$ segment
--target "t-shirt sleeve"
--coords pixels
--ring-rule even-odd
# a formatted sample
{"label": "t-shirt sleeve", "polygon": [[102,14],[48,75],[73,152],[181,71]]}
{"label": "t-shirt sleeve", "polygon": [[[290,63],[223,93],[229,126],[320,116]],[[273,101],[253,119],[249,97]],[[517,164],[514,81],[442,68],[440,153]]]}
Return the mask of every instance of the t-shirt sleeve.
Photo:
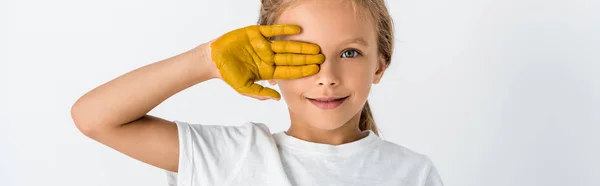
{"label": "t-shirt sleeve", "polygon": [[436,167],[435,166],[428,157],[427,158],[429,162],[429,170],[427,176],[426,175],[424,186],[443,186],[443,183],[439,174]]}
{"label": "t-shirt sleeve", "polygon": [[170,186],[190,186],[198,184],[202,185],[206,184],[211,185],[221,185],[223,181],[226,181],[231,174],[238,166],[246,155],[251,144],[255,126],[250,123],[246,123],[242,125],[236,126],[207,125],[195,124],[179,121],[173,121],[178,125],[179,143],[179,165],[177,173],[167,171],[167,181]]}

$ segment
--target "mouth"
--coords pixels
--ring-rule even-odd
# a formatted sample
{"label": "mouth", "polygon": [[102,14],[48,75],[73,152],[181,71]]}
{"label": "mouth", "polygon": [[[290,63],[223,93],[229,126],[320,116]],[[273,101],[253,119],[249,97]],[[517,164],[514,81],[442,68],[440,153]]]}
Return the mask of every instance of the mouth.
{"label": "mouth", "polygon": [[306,97],[306,99],[319,108],[324,109],[333,109],[338,107],[350,96],[347,96],[343,97],[328,97],[310,98]]}

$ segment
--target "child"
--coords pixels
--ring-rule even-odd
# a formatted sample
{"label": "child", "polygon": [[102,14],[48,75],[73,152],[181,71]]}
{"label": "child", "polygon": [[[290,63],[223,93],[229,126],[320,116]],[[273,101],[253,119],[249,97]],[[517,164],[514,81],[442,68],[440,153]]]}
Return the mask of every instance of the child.
{"label": "child", "polygon": [[[304,185],[372,185],[442,186],[441,179],[429,158],[396,144],[380,139],[367,100],[371,85],[379,82],[390,63],[393,49],[392,21],[383,0],[262,0],[259,24],[236,29],[186,52],[132,71],[96,88],[80,98],[73,106],[71,113],[78,129],[87,136],[133,158],[168,171],[170,185],[186,186],[199,185],[275,185],[279,186]],[[169,121],[146,114],[169,97],[186,88],[211,79],[221,79],[241,94],[263,100],[284,98],[288,106],[291,124],[287,131],[271,133],[266,124],[252,122],[235,126],[203,125],[177,121]],[[253,82],[266,80],[279,86],[282,94]]]}

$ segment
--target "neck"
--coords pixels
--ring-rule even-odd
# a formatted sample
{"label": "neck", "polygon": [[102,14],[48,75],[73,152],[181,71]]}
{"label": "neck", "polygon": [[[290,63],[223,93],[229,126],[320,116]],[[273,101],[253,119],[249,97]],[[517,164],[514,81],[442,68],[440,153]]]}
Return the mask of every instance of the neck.
{"label": "neck", "polygon": [[368,135],[368,131],[361,131],[359,128],[359,124],[360,116],[361,112],[359,112],[342,126],[338,128],[331,130],[325,130],[313,127],[313,126],[303,121],[298,118],[290,111],[291,124],[289,129],[285,133],[290,136],[307,141],[317,143],[334,145],[338,145],[351,142],[356,141],[365,137]]}

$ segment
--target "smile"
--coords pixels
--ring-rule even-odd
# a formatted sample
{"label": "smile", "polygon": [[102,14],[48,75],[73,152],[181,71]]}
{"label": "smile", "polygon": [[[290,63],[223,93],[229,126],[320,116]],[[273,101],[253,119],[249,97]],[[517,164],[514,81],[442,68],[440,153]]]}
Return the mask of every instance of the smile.
{"label": "smile", "polygon": [[318,107],[322,109],[333,109],[338,107],[350,96],[345,96],[347,97],[336,98],[332,97],[326,98],[305,98],[307,99],[313,104]]}

